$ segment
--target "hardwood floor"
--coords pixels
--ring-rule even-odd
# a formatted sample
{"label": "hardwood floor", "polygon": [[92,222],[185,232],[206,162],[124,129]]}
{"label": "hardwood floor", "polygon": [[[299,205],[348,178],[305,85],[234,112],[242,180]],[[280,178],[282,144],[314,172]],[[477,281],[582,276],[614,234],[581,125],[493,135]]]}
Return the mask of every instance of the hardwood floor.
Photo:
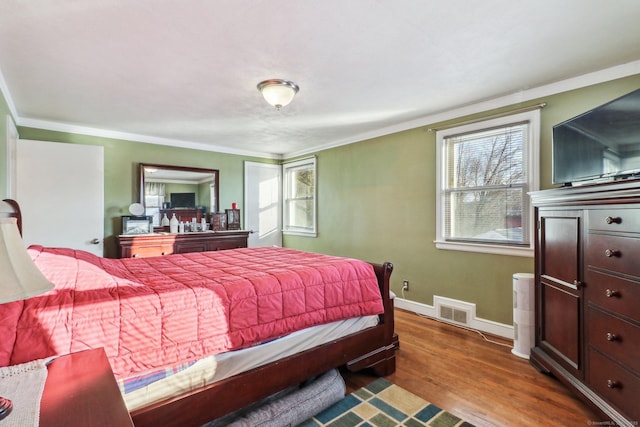
{"label": "hardwood floor", "polygon": [[[511,353],[511,341],[491,336],[487,338],[509,346],[503,346],[485,341],[481,335],[405,311],[396,309],[396,331],[400,338],[400,348],[397,354],[397,371],[387,379],[432,403],[477,426],[580,426],[595,425],[602,421],[590,408],[576,397],[556,379],[539,372],[529,364],[528,360],[517,357]],[[349,392],[375,379],[372,375],[344,373]]]}

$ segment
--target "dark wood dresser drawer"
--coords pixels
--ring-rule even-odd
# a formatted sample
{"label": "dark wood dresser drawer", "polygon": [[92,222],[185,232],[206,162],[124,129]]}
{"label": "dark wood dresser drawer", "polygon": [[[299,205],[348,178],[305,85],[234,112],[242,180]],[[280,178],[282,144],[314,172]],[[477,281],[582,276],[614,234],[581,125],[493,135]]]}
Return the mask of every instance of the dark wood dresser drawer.
{"label": "dark wood dresser drawer", "polygon": [[246,246],[246,240],[233,238],[227,239],[220,239],[215,241],[209,242],[207,246],[207,250],[212,251],[241,248]]}
{"label": "dark wood dresser drawer", "polygon": [[638,404],[640,393],[640,378],[596,350],[592,348],[589,351],[589,360],[588,381],[591,386],[597,392],[606,400],[623,412],[631,420],[640,420],[640,405]]}
{"label": "dark wood dresser drawer", "polygon": [[597,349],[626,366],[631,370],[640,373],[640,327],[632,323],[606,313],[600,310],[596,307],[590,306],[587,313],[587,324],[588,342]]}
{"label": "dark wood dresser drawer", "polygon": [[585,295],[587,302],[593,303],[603,308],[640,322],[640,310],[638,307],[638,301],[640,301],[640,281],[629,280],[608,274],[591,270],[587,270],[585,288]]}
{"label": "dark wood dresser drawer", "polygon": [[132,257],[133,258],[142,258],[158,256],[173,254],[174,250],[173,246],[164,246],[158,245],[156,246],[135,246],[128,248],[128,256],[123,249],[122,258]]}
{"label": "dark wood dresser drawer", "polygon": [[640,239],[603,234],[591,232],[587,234],[587,240],[585,248],[585,262],[588,267],[596,267],[619,273],[637,276],[640,276],[640,264],[639,260],[640,244]]}
{"label": "dark wood dresser drawer", "polygon": [[634,208],[625,209],[612,207],[604,209],[593,209],[588,211],[588,228],[591,230],[596,230],[620,232],[640,232],[640,209]]}
{"label": "dark wood dresser drawer", "polygon": [[203,252],[208,250],[207,245],[205,241],[198,241],[194,242],[180,242],[175,243],[174,247],[175,249],[175,253]]}

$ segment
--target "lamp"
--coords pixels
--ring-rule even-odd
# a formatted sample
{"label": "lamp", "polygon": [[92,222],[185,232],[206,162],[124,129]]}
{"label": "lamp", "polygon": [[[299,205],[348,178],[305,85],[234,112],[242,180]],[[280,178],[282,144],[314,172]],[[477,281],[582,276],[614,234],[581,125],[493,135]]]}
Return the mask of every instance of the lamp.
{"label": "lamp", "polygon": [[293,99],[295,95],[299,90],[299,86],[290,81],[278,79],[271,79],[260,82],[257,87],[260,91],[267,102],[276,108],[276,110],[280,110],[284,106],[288,105]]}
{"label": "lamp", "polygon": [[[36,266],[25,248],[18,229],[16,218],[0,218],[0,304],[29,298],[53,289],[54,285],[48,281]],[[10,400],[0,397],[0,421],[11,412],[13,406]]]}

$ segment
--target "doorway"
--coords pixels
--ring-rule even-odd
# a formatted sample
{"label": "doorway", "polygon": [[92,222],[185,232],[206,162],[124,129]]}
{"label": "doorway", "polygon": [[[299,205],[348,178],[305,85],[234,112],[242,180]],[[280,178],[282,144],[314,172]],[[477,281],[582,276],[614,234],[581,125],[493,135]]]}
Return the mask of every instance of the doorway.
{"label": "doorway", "polygon": [[244,221],[245,229],[252,231],[248,240],[248,247],[267,246],[282,246],[282,213],[281,190],[282,174],[280,165],[252,162],[246,161],[245,166],[245,199],[244,203],[245,217]]}
{"label": "doorway", "polygon": [[103,257],[104,217],[104,160],[103,147],[78,144],[25,140],[18,139],[16,150],[16,199],[20,204],[23,217],[23,239],[26,245],[35,244],[52,247],[64,247],[84,250]]}

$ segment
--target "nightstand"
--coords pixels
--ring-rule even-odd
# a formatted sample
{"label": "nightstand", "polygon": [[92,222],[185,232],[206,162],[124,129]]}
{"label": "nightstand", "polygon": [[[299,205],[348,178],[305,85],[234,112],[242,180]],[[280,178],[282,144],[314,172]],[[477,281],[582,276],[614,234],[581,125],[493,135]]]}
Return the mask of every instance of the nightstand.
{"label": "nightstand", "polygon": [[100,348],[71,354],[59,357],[49,364],[47,378],[41,401],[40,418],[40,427],[51,427],[55,426],[66,427],[80,426],[85,427],[107,427],[134,426],[119,389],[104,350]]}

